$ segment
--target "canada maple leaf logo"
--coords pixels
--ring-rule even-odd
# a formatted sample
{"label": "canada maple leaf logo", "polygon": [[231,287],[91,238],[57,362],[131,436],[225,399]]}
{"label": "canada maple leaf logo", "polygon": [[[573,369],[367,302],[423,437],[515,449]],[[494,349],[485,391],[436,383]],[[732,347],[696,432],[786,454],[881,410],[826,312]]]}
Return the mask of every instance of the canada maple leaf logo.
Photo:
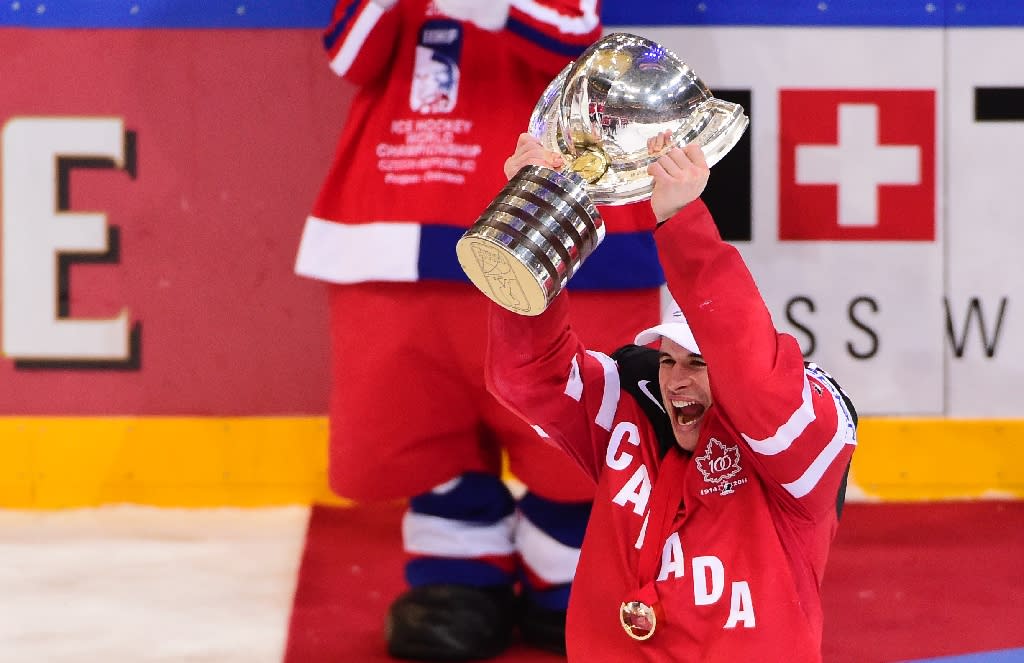
{"label": "canada maple leaf logo", "polygon": [[738,446],[727,446],[712,436],[703,455],[696,458],[697,467],[707,483],[717,484],[729,480],[741,471],[739,450]]}

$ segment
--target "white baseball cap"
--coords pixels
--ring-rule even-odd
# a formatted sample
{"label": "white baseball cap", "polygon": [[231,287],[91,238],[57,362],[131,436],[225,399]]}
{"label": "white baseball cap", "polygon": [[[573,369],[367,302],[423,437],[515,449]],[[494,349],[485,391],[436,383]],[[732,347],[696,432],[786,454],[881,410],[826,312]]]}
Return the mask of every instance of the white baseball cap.
{"label": "white baseball cap", "polygon": [[640,332],[635,338],[634,343],[638,345],[646,345],[656,341],[662,337],[670,339],[685,349],[695,354],[701,354],[690,328],[678,304],[673,299],[665,310],[660,324]]}

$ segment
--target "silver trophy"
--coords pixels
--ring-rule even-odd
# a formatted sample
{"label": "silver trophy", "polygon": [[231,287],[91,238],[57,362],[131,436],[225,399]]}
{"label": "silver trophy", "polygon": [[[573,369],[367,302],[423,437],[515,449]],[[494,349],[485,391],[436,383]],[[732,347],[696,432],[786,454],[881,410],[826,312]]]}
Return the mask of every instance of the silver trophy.
{"label": "silver trophy", "polygon": [[525,315],[537,315],[545,309],[604,238],[605,227],[596,205],[620,205],[650,199],[654,181],[645,170],[661,156],[648,153],[647,139],[666,131],[671,131],[670,148],[696,142],[702,146],[708,165],[713,166],[737,143],[749,124],[741,106],[717,99],[691,69],[673,53],[647,38],[618,32],[600,39],[560,72],[543,93],[532,114],[528,129],[545,147],[562,155],[567,165],[559,171],[540,166],[526,166],[515,175],[457,243],[456,252],[462,269],[480,290],[503,308]]}

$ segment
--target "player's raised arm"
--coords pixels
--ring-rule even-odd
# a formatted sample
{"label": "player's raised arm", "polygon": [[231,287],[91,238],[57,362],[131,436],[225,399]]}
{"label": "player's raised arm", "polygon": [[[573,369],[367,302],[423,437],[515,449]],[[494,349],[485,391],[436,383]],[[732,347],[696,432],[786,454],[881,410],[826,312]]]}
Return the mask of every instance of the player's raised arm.
{"label": "player's raised arm", "polygon": [[735,427],[752,450],[759,455],[778,485],[794,498],[811,498],[822,508],[833,506],[848,456],[843,445],[855,444],[854,416],[833,384],[806,371],[800,347],[792,336],[778,332],[752,276],[737,249],[722,240],[706,207],[699,201],[682,205],[706,168],[702,156],[690,146],[685,151],[676,149],[650,167],[657,183],[651,205],[662,224],[656,234],[661,259],[671,291],[687,319],[707,367],[714,404]]}

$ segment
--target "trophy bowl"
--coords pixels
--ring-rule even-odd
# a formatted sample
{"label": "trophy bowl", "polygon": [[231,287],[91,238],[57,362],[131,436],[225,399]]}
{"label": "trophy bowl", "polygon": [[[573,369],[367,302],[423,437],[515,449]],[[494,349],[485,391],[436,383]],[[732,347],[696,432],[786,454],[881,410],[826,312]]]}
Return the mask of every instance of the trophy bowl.
{"label": "trophy bowl", "polygon": [[742,107],[716,98],[689,66],[673,53],[649,39],[626,33],[613,33],[598,41],[575,61],[566,66],[544,91],[529,121],[528,132],[540,140],[547,149],[560,153],[569,164],[588,152],[602,151],[609,165],[602,176],[586,188],[596,205],[618,205],[647,200],[650,196],[654,181],[645,170],[661,156],[647,153],[647,139],[664,131],[671,131],[669,147],[681,147],[694,142],[701,145],[709,167],[714,166],[741,138],[749,123]]}
{"label": "trophy bowl", "polygon": [[716,99],[688,65],[661,45],[637,35],[616,32],[597,41],[556,76],[541,95],[529,120],[528,131],[550,150],[562,155],[567,165],[559,172],[542,166],[527,166],[514,176],[455,246],[460,265],[477,288],[504,308],[525,315],[537,315],[545,309],[605,237],[605,227],[596,205],[621,205],[649,199],[654,186],[646,168],[664,153],[649,154],[647,139],[669,130],[671,136],[665,150],[695,142],[702,146],[709,167],[715,164],[738,142],[749,124],[741,106]]}

